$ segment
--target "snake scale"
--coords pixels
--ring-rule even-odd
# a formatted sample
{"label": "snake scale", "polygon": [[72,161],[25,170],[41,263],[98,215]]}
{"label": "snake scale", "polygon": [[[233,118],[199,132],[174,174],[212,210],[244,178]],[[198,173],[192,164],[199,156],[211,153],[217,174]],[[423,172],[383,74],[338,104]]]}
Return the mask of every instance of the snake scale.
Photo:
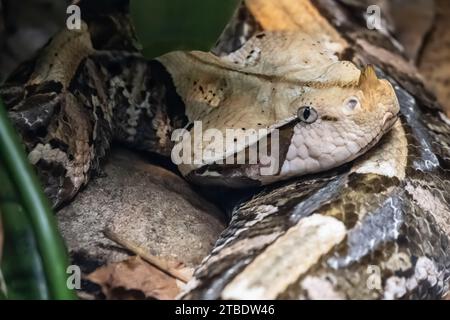
{"label": "snake scale", "polygon": [[[364,44],[348,37],[358,26],[349,16],[345,26],[336,23],[335,13],[346,14],[334,1],[296,1],[318,19],[321,33],[315,33],[313,25],[304,26],[302,32],[274,33],[263,19],[258,20],[255,0],[246,2],[227,29],[212,54],[175,52],[150,61],[141,57],[136,49],[127,15],[127,1],[119,1],[107,11],[90,6],[81,31],[62,31],[32,60],[21,65],[7,80],[0,92],[52,203],[58,207],[71,200],[98,170],[112,142],[117,141],[138,149],[169,157],[175,145],[170,137],[175,129],[191,127],[193,121],[200,120],[222,130],[229,127],[280,129],[280,149],[284,157],[277,179],[263,181],[252,168],[219,166],[215,157],[210,163],[179,169],[187,178],[207,186],[225,181],[225,185],[237,187],[269,184],[235,207],[230,223],[185,290],[184,298],[208,299],[225,298],[229,299],[404,298],[440,297],[447,291],[450,271],[450,241],[449,121],[429,96],[421,94],[420,80],[405,73],[393,77],[395,68],[371,53]],[[344,144],[351,140],[353,148],[347,145],[346,154],[337,162],[336,145],[328,146],[325,137],[319,149],[297,142],[314,139],[322,127],[328,136],[337,131]],[[250,145],[243,144],[232,154],[220,154],[221,159],[246,151]],[[368,63],[376,64],[378,77],[373,68],[357,69]],[[337,105],[346,112],[330,112]],[[389,41],[377,39],[380,48]],[[362,123],[357,134],[352,131],[358,123]],[[342,125],[350,117],[352,126]],[[322,157],[328,151],[332,157]]]}

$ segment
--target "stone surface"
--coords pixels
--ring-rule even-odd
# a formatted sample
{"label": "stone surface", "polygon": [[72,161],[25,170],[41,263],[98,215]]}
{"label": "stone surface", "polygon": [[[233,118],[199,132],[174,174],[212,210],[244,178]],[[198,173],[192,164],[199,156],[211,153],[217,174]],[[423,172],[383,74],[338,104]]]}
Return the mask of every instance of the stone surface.
{"label": "stone surface", "polygon": [[209,252],[225,225],[222,213],[213,205],[200,198],[181,177],[163,168],[148,164],[128,151],[114,150],[104,168],[105,176],[92,179],[86,189],[77,196],[73,203],[61,210],[57,215],[60,228],[75,264],[80,264],[84,272],[88,272],[102,264],[121,260],[127,257],[127,253],[102,235],[107,227],[120,236],[137,244],[154,255],[179,261],[190,267],[196,266]]}

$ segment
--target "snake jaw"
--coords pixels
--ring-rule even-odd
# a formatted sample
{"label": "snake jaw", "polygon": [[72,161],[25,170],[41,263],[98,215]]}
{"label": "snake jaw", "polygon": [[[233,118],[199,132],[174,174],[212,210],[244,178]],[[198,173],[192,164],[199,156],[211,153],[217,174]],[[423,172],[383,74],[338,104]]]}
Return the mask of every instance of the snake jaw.
{"label": "snake jaw", "polygon": [[384,115],[383,120],[383,127],[382,125],[383,130],[381,130],[385,133],[389,131],[393,126],[397,120],[399,116],[390,112],[388,112]]}

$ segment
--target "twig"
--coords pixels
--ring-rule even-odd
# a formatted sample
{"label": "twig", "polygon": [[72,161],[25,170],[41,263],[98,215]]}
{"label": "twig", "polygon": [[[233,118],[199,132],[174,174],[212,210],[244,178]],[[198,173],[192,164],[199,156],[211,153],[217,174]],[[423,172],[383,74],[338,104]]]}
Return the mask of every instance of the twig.
{"label": "twig", "polygon": [[176,269],[172,267],[166,262],[157,257],[150,254],[145,250],[134,243],[128,240],[123,238],[109,229],[105,229],[103,233],[109,239],[113,241],[126,249],[139,256],[146,261],[160,270],[169,275],[185,283],[187,283],[190,279],[188,276],[184,275]]}

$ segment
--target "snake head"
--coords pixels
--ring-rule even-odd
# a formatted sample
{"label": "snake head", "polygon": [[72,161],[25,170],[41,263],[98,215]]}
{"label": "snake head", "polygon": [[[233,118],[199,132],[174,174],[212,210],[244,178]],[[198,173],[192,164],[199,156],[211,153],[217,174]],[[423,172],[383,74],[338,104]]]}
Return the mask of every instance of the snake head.
{"label": "snake head", "polygon": [[377,78],[375,71],[372,66],[368,66],[361,72],[358,80],[348,85],[338,85],[312,89],[293,102],[292,109],[297,108],[299,122],[295,125],[292,138],[283,162],[280,175],[289,176],[294,176],[327,170],[351,161],[368,150],[378,142],[384,134],[390,130],[396,121],[399,110],[399,104],[394,89],[388,81]]}
{"label": "snake head", "polygon": [[[172,76],[178,94],[186,107],[186,116],[193,125],[188,128],[186,154],[182,151],[185,140],[177,141],[172,154],[186,155],[186,161],[179,161],[181,156],[175,157],[180,172],[190,180],[200,184],[217,184],[235,187],[268,184],[291,177],[325,171],[351,161],[376,144],[395,122],[399,111],[399,105],[393,88],[389,82],[377,78],[374,68],[370,66],[361,71],[351,61],[340,61],[328,45],[305,34],[297,33],[268,33],[263,37],[255,37],[237,51],[223,58],[200,52],[173,52],[158,58]],[[197,132],[204,134],[208,139],[191,139]],[[201,122],[202,127],[195,130],[195,122]],[[227,132],[232,132],[234,136],[229,138]],[[195,162],[196,153],[199,161]]]}

